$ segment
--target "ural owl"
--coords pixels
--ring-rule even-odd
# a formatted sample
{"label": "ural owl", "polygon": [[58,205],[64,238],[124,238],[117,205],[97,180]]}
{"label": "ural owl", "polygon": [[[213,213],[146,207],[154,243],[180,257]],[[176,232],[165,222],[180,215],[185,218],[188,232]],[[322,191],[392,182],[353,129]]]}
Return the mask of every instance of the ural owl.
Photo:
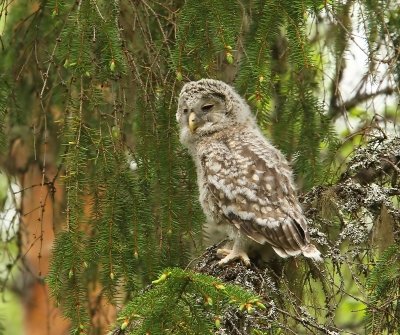
{"label": "ural owl", "polygon": [[229,236],[233,243],[231,248],[218,249],[218,253],[222,259],[219,264],[225,264],[235,259],[242,259],[246,265],[250,264],[248,253],[250,249],[262,250],[267,242],[281,258],[301,254],[320,261],[320,253],[310,241],[306,220],[295,194],[291,170],[284,156],[264,138],[246,102],[228,85],[220,81],[208,79],[186,83],[180,93],[176,117],[180,127],[180,140],[188,149],[196,164],[201,206],[206,214],[208,223],[218,230]]}

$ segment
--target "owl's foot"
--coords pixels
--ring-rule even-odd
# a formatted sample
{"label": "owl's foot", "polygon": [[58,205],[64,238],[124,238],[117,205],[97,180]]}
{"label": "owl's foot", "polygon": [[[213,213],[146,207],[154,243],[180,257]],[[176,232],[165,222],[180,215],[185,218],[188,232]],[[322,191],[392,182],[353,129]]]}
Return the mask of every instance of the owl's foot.
{"label": "owl's foot", "polygon": [[246,252],[242,250],[239,250],[222,248],[217,250],[217,256],[221,258],[222,258],[218,263],[219,267],[227,264],[233,261],[238,259],[242,261],[246,266],[250,266],[250,260]]}
{"label": "owl's foot", "polygon": [[216,252],[216,253],[219,258],[223,258],[229,254],[232,250],[231,249],[223,248],[218,248]]}

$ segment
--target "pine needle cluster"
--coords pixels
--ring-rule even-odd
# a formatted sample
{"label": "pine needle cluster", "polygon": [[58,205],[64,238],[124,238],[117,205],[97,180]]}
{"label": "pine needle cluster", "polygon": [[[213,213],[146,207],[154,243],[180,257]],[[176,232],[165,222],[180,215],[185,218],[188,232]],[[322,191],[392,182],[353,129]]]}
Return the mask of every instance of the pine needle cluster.
{"label": "pine needle cluster", "polygon": [[119,315],[120,326],[112,334],[141,334],[145,333],[156,334],[212,334],[221,327],[221,316],[229,305],[233,306],[244,313],[254,313],[255,309],[266,309],[260,297],[236,285],[224,284],[214,277],[176,268],[164,269],[158,279],[152,281],[152,285],[148,287],[138,296],[133,298]]}

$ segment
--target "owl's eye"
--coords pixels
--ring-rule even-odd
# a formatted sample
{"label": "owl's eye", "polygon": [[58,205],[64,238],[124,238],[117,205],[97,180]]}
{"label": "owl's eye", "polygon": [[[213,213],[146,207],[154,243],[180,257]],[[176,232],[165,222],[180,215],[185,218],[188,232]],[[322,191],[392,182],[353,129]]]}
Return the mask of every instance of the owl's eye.
{"label": "owl's eye", "polygon": [[186,107],[183,111],[183,114],[187,114],[188,113],[188,109]]}
{"label": "owl's eye", "polygon": [[201,107],[202,111],[207,112],[211,110],[214,106],[213,104],[206,104]]}

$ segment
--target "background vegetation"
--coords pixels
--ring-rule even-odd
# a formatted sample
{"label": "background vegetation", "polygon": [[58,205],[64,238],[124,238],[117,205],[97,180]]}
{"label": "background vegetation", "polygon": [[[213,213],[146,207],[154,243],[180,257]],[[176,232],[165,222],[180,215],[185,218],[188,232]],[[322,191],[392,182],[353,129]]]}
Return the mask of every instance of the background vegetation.
{"label": "background vegetation", "polygon": [[[62,334],[51,328],[63,323],[63,331],[75,334],[100,334],[110,330],[115,334],[284,334],[398,334],[400,329],[399,174],[400,149],[398,130],[400,12],[396,1],[234,0],[211,1],[95,0],[60,1],[56,0],[30,1],[0,0],[0,142],[3,174],[9,183],[2,195],[4,213],[15,211],[1,222],[2,251],[1,290],[7,301],[10,288],[20,296],[25,310],[24,328],[34,335],[32,321],[40,301],[47,301],[50,292],[52,300],[40,314],[48,319],[37,328],[37,334]],[[191,260],[205,252],[201,237],[202,212],[197,201],[196,174],[187,152],[179,145],[175,116],[177,95],[184,82],[205,77],[221,79],[235,86],[251,106],[265,135],[291,159],[312,233],[326,260],[319,266],[303,259],[270,261],[255,272],[248,287],[238,267],[238,278],[216,271],[206,274],[186,270]],[[222,279],[243,288],[222,284]],[[58,310],[69,320],[62,323]]]}

